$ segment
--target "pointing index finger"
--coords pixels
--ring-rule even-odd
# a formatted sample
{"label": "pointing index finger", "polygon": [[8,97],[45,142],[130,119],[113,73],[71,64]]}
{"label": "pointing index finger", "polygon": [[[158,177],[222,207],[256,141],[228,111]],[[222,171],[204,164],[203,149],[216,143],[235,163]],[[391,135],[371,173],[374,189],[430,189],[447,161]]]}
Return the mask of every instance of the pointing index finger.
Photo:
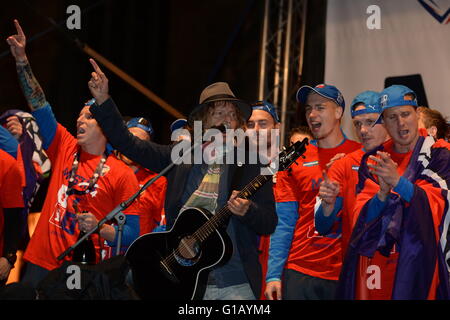
{"label": "pointing index finger", "polygon": [[103,74],[103,73],[98,65],[94,59],[90,58],[89,60],[94,69],[97,73],[97,74],[101,75],[99,74]]}
{"label": "pointing index finger", "polygon": [[17,19],[15,19],[14,22],[18,35],[23,36],[24,36],[24,33]]}

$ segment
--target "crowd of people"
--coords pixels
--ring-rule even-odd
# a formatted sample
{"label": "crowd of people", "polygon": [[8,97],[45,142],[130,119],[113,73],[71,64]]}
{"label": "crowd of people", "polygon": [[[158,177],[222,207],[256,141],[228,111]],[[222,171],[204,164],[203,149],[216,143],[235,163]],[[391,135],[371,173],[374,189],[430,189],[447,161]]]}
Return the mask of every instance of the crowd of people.
{"label": "crowd of people", "polygon": [[[278,152],[280,120],[275,106],[267,101],[257,101],[251,104],[237,98],[227,83],[218,81],[206,87],[200,94],[199,102],[186,119],[178,119],[171,124],[172,144],[162,145],[153,142],[154,128],[147,117],[123,117],[112,98],[107,77],[94,60],[90,59],[93,69],[88,85],[92,98],[81,107],[74,136],[58,122],[46,97],[33,72],[26,54],[26,37],[18,21],[14,21],[17,33],[7,39],[16,64],[18,79],[29,110],[10,110],[0,117],[0,178],[0,298],[21,298],[17,291],[9,290],[14,284],[37,292],[52,272],[71,259],[70,254],[61,259],[60,255],[77,241],[81,232],[90,232],[116,207],[130,198],[148,181],[173,163],[173,153],[182,144],[192,145],[195,140],[195,123],[200,123],[203,131],[219,128],[224,138],[240,128],[249,134],[250,140],[238,141],[200,162],[178,164],[153,183],[123,212],[126,218],[123,230],[111,219],[90,236],[95,246],[97,265],[114,257],[120,237],[121,256],[139,236],[172,230],[181,211],[194,207],[204,209],[213,214],[226,206],[232,214],[222,228],[229,238],[232,251],[225,263],[210,268],[202,295],[203,300],[329,300],[450,299],[450,245],[448,238],[450,219],[450,163],[449,124],[439,111],[419,105],[414,91],[403,85],[393,85],[380,92],[361,91],[348,106],[338,88],[329,84],[300,87],[296,95],[308,125],[289,128],[288,145],[307,139],[306,151],[288,170],[278,171],[249,199],[238,197],[239,192],[260,173],[265,164],[237,158],[236,149],[253,149],[272,160]],[[36,227],[29,235],[27,221],[30,207],[41,183],[49,178],[49,185]],[[340,126],[345,112],[350,113],[358,141],[350,140]],[[128,285],[157,295],[157,288],[151,288],[151,282],[137,283],[132,270],[124,280]],[[5,284],[16,263],[18,250],[24,250],[19,282]],[[221,161],[231,153],[236,161]],[[201,150],[209,148],[206,142]]]}

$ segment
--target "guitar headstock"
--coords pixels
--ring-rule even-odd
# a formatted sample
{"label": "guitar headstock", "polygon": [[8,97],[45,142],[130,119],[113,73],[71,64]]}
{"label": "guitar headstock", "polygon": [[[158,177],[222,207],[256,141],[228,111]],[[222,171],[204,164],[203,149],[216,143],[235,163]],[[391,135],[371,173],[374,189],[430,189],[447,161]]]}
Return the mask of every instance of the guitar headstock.
{"label": "guitar headstock", "polygon": [[307,138],[305,138],[301,141],[298,141],[292,145],[280,152],[279,157],[278,171],[283,171],[287,169],[306,151],[306,147],[309,143]]}

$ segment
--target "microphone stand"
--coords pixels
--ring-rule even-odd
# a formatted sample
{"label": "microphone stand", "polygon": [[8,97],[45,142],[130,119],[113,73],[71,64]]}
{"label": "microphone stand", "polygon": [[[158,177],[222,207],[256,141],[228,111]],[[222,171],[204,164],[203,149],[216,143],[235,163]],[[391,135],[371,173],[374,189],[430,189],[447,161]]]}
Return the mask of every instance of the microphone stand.
{"label": "microphone stand", "polygon": [[101,226],[112,219],[116,219],[118,226],[118,239],[116,251],[116,255],[120,255],[121,240],[122,242],[123,225],[125,224],[126,218],[125,214],[122,211],[129,207],[139,196],[143,192],[152,184],[159,178],[165,174],[175,166],[179,161],[180,163],[185,153],[190,154],[192,150],[196,148],[202,144],[201,140],[192,145],[184,154],[180,156],[173,162],[172,162],[157,175],[148,181],[132,196],[127,200],[121,203],[116,207],[109,213],[97,224],[95,228],[86,233],[74,244],[67,249],[60,255],[57,258],[57,260],[62,260],[82,242],[92,234],[100,230]]}

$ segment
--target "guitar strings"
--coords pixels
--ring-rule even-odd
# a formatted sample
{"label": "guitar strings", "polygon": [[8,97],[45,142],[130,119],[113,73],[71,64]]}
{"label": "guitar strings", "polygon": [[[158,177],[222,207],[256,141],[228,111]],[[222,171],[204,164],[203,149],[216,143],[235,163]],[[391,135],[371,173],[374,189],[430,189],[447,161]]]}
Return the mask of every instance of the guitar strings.
{"label": "guitar strings", "polygon": [[[196,241],[202,242],[208,238],[216,229],[221,223],[223,219],[227,218],[231,212],[228,207],[228,204],[221,209],[209,220],[193,234],[192,233],[192,238]],[[237,197],[247,199],[262,186],[266,182],[273,176],[267,175],[260,175],[256,177],[246,186],[238,193]],[[170,266],[176,261],[176,255],[180,255],[183,256],[182,252],[189,252],[189,248],[185,244],[180,242],[180,245],[169,255],[161,261]]]}
{"label": "guitar strings", "polygon": [[[228,207],[228,205],[226,205],[215,214],[214,217],[209,220],[192,235],[193,240],[201,242],[208,238],[211,233],[217,228],[224,218],[226,218],[231,212]],[[251,188],[252,188],[254,193],[266,182],[273,176],[271,175],[259,175],[240,191],[237,196],[242,198],[247,199],[253,194]],[[182,251],[189,251],[184,242],[180,242],[179,248],[177,247],[171,254],[161,261],[162,263],[166,263],[169,268],[176,259],[175,255],[180,255]],[[293,145],[297,157],[306,151],[305,145],[308,145],[308,140],[305,138],[299,145],[299,141]],[[293,158],[294,154],[285,150],[279,154],[279,159],[285,158],[283,157]]]}

